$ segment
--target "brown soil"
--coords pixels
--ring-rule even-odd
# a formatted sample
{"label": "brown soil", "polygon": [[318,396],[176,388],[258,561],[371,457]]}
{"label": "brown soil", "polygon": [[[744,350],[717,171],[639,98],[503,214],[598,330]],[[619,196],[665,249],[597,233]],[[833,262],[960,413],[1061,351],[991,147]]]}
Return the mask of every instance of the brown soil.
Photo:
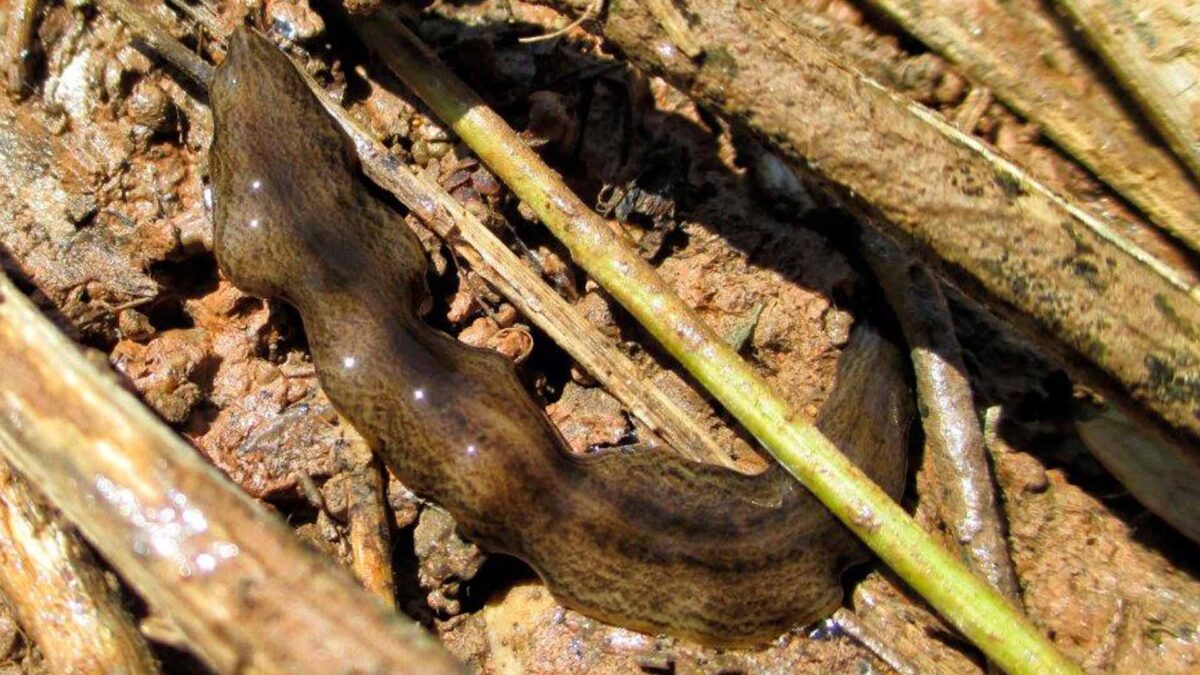
{"label": "brown soil", "polygon": [[[23,101],[0,100],[0,262],[73,337],[105,354],[126,384],[245,491],[272,504],[313,544],[346,562],[345,433],[317,384],[298,317],[285,307],[245,296],[216,272],[203,193],[211,121],[202,94],[135,47],[117,23],[95,12],[49,4],[37,24],[35,78]],[[501,0],[457,5],[437,3],[414,21],[422,33],[587,199],[612,210],[679,293],[806,415],[813,416],[826,397],[840,348],[856,319],[891,322],[846,233],[857,226],[849,216],[809,195],[759,148],[658,80],[633,71],[578,29],[565,39],[523,44],[516,37],[547,32],[567,21],[545,7]],[[1200,592],[1194,547],[1141,508],[1088,456],[1069,424],[1073,389],[1063,375],[966,303],[954,301],[981,411],[988,410],[989,445],[1005,505],[1010,543],[1028,613],[1072,657],[1094,672],[1195,672],[1200,666]],[[758,650],[720,651],[606,626],[558,606],[530,572],[514,562],[491,559],[458,537],[448,519],[391,480],[388,490],[401,609],[433,626],[452,650],[482,672],[790,672],[857,672],[888,666],[836,626],[801,627]],[[267,0],[264,10],[277,33],[290,33],[315,74],[410,163],[423,169],[534,259],[553,284],[634,359],[645,375],[683,404],[748,469],[764,465],[748,441],[569,260],[510,194],[418,105],[395,110],[356,73],[366,65],[352,39],[297,0]],[[415,223],[432,254],[433,323],[468,342],[496,349],[518,361],[575,450],[656,441],[559,350],[468,270],[459,269],[440,241]],[[844,25],[895,79],[888,83],[952,117],[967,103],[965,79],[935,56],[914,51],[848,3],[810,0],[809,4]],[[977,671],[979,657],[877,571],[854,575],[856,611],[893,628],[885,638],[908,641],[946,671]],[[980,110],[976,130],[1033,172],[1092,208],[1138,221],[1134,213],[1001,105],[991,103]],[[9,614],[0,611],[0,655],[14,672],[41,672],[36,646],[25,643]],[[928,528],[941,529],[920,497],[932,490],[926,473],[915,471],[908,502]],[[162,646],[168,671],[196,669],[195,663]],[[235,1],[221,15],[234,23],[248,10]],[[198,33],[175,18],[176,32],[193,44]]]}

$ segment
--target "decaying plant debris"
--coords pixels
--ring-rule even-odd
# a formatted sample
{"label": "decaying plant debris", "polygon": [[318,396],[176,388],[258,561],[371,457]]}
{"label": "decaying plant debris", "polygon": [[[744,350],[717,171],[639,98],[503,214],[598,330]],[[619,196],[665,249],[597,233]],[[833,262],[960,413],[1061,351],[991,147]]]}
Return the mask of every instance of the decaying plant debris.
{"label": "decaying plant debris", "polygon": [[[0,362],[7,373],[4,409],[7,424],[0,431],[0,446],[17,469],[33,480],[141,595],[182,633],[182,643],[219,671],[298,672],[302,670],[416,673],[456,673],[461,669],[417,626],[394,615],[351,582],[346,572],[302,545],[267,510],[230,485],[105,372],[96,370],[5,278],[0,278]],[[86,618],[86,607],[43,605],[43,611],[61,610],[60,622]],[[132,659],[105,661],[117,671],[146,669],[142,655],[132,649]],[[8,599],[28,603],[36,600],[16,593]],[[58,664],[65,657],[56,654],[49,662]]]}
{"label": "decaying plant debris", "polygon": [[[360,568],[364,516],[355,507],[383,489],[395,539],[398,605],[436,629],[457,656],[484,670],[703,670],[805,669],[853,672],[878,657],[835,629],[792,633],[764,650],[722,653],[602,626],[555,606],[545,591],[499,560],[486,562],[431,517],[414,527],[423,505],[393,480],[362,493],[365,469],[315,383],[295,316],[228,288],[212,267],[201,195],[209,125],[202,100],[185,82],[131,46],[120,25],[101,15],[50,5],[37,18],[28,100],[5,103],[0,128],[6,186],[0,236],[3,264],[70,334],[110,355],[126,384],[249,493],[268,499],[315,546]],[[816,410],[854,315],[883,310],[853,242],[840,235],[850,217],[827,210],[803,211],[814,200],[787,170],[773,173],[760,148],[662,82],[637,73],[575,27],[563,37],[525,44],[516,39],[552,32],[571,20],[534,4],[504,2],[438,7],[412,17],[417,28],[589,200],[614,185],[673,205],[651,217],[626,208],[628,234],[643,241],[658,270],[802,412]],[[985,441],[995,466],[1014,565],[1029,615],[1073,658],[1091,670],[1142,669],[1183,672],[1195,666],[1198,585],[1184,560],[1192,549],[1134,503],[1080,448],[1070,418],[1071,389],[1053,367],[949,291],[979,409],[988,408]],[[529,269],[555,280],[580,312],[630,358],[640,376],[656,381],[693,420],[746,468],[761,465],[748,445],[664,361],[633,323],[574,268],[495,179],[422,109],[384,92],[396,85],[359,56],[348,33],[301,2],[276,1],[261,6],[262,25],[289,40],[317,80],[392,148],[392,157],[446,188],[481,223],[533,252]],[[491,290],[502,284],[454,256],[415,219],[435,258],[433,321],[468,341],[527,356],[524,367],[576,449],[622,444],[650,432],[558,351],[553,333],[522,330],[523,317]],[[859,627],[882,636],[916,670],[958,672],[979,667],[976,656],[876,571],[856,587]],[[962,75],[924,55],[906,54],[849,6],[814,2],[813,15],[871,37],[880,68],[909,72],[908,91],[947,112],[984,99],[950,91]],[[969,125],[1042,169],[1054,166],[1065,191],[1085,185],[1080,203],[1120,205],[1005,111],[992,103]],[[938,479],[922,472],[914,499],[919,520],[937,532],[942,516],[929,505]],[[193,45],[197,32],[160,6],[153,12]],[[246,8],[231,4],[211,17],[226,27],[241,21]],[[442,230],[447,245],[459,249],[453,231]]]}
{"label": "decaying plant debris", "polygon": [[[1043,5],[1036,2],[974,2],[963,12],[953,3],[930,0],[919,2],[874,0],[871,4],[889,15],[933,49],[961,67],[970,78],[986,86],[1025,117],[1038,124],[1046,134],[1166,228],[1195,249],[1200,242],[1200,187],[1188,172],[1186,154],[1181,162],[1158,142],[1154,134],[1131,109],[1111,77],[1086,52],[1072,48],[1072,26],[1047,13]],[[1171,34],[1148,31],[1148,41],[1171,41]],[[1143,78],[1147,85],[1158,78]]]}
{"label": "decaying plant debris", "polygon": [[[633,5],[612,10],[605,20],[606,34],[640,64],[663,73],[687,91],[772,143],[843,197],[847,205],[1058,358],[1082,382],[1099,390],[1160,435],[1161,443],[1146,445],[1177,471],[1183,487],[1200,479],[1200,411],[1193,403],[1200,344],[1195,338],[1200,312],[1190,284],[1156,258],[1113,232],[1112,226],[1067,201],[997,152],[858,72],[839,47],[816,38],[781,33],[768,7],[697,2],[694,7],[707,18],[693,30],[714,47],[714,56],[700,63],[682,58],[654,38],[657,17]],[[1194,525],[1169,508],[1155,509],[1195,538]]]}

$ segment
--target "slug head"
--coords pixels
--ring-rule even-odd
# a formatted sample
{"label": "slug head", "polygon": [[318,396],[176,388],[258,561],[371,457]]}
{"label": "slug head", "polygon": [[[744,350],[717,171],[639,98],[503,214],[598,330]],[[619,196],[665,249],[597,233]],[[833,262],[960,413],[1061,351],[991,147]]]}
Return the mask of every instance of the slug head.
{"label": "slug head", "polygon": [[356,158],[348,140],[330,118],[288,58],[273,43],[245,28],[238,28],[231,37],[225,61],[217,69],[209,91],[216,129],[210,155],[214,201],[215,247],[219,265],[235,285],[252,294],[298,300],[307,290],[334,291],[347,287],[375,266],[361,259],[363,247],[354,243],[375,238],[381,225],[377,207],[362,186]]}

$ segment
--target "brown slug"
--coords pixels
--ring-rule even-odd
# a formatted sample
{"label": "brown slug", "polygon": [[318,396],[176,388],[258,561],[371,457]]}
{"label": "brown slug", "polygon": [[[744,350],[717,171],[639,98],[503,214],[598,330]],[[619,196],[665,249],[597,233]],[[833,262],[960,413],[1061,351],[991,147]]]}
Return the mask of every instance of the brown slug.
{"label": "brown slug", "polygon": [[[214,197],[216,255],[222,272],[244,291],[292,303],[301,314],[321,384],[339,412],[351,422],[408,488],[448,509],[464,533],[487,550],[513,555],[531,565],[562,604],[612,624],[724,645],[746,644],[771,638],[792,626],[827,615],[841,600],[840,574],[848,564],[865,558],[864,548],[819,502],[778,466],[754,476],[690,461],[664,450],[607,451],[586,455],[571,454],[548,419],[524,389],[510,363],[497,354],[464,345],[424,324],[415,310],[425,295],[426,256],[399,213],[367,188],[352,147],[280,50],[248,29],[238,29],[210,88],[216,130],[210,158]],[[823,432],[894,497],[904,481],[910,399],[898,350],[861,326],[843,358],[837,385],[816,422]]]}

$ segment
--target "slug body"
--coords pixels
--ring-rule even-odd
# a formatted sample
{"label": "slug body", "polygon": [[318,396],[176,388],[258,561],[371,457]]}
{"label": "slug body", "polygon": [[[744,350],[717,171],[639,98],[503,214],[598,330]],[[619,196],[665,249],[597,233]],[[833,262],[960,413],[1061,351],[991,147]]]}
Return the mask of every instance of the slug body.
{"label": "slug body", "polygon": [[[725,645],[754,643],[830,612],[841,600],[840,572],[865,554],[853,536],[809,493],[777,467],[755,476],[692,462],[664,450],[610,451],[584,456],[571,454],[543,412],[524,390],[511,364],[495,353],[466,346],[425,325],[415,311],[425,293],[426,256],[402,217],[364,184],[352,147],[280,50],[258,35],[239,29],[209,92],[217,126],[210,158],[215,199],[216,253],[222,271],[244,291],[290,302],[302,316],[322,386],[334,404],[409,488],[449,510],[465,534],[488,550],[513,555],[531,564],[561,603],[610,623]],[[818,425],[840,448],[893,496],[900,494],[904,476],[910,401],[898,352],[871,331],[858,329]]]}

